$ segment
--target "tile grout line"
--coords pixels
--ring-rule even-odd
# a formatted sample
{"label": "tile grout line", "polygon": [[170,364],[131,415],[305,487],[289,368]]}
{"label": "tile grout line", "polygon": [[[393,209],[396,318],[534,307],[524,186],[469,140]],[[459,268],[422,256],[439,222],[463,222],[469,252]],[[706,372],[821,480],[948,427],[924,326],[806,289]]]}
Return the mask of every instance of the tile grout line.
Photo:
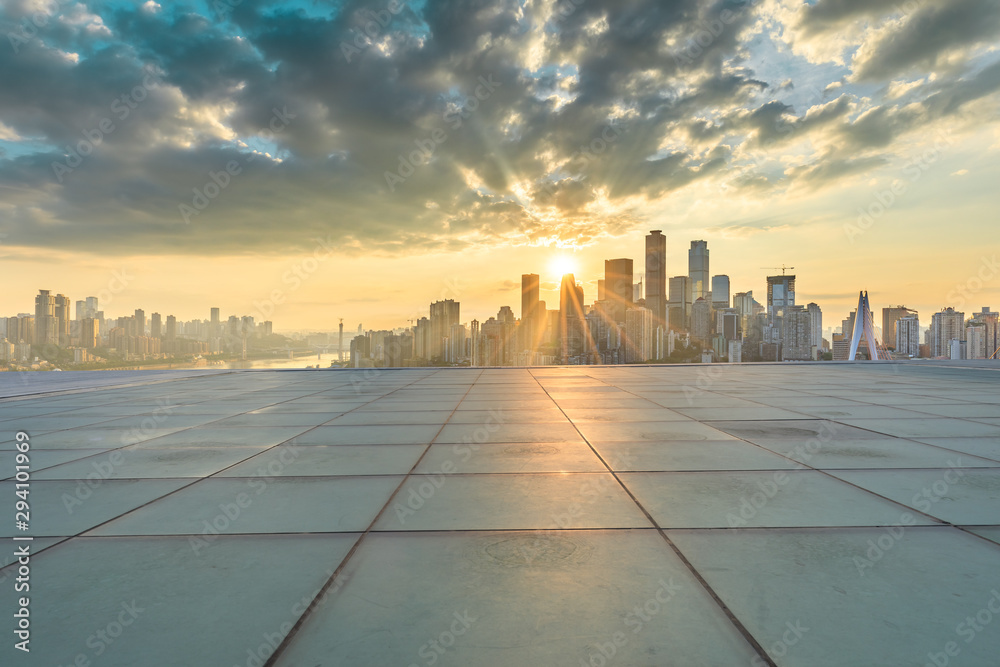
{"label": "tile grout line", "polygon": [[[575,423],[570,420],[577,432],[587,445],[633,502],[643,514],[664,541],[695,579],[709,595],[735,628],[764,662],[770,667],[778,667],[763,647],[738,618],[714,589],[674,543],[658,525],[651,515],[601,455],[579,429]],[[562,412],[561,406],[551,396],[546,388],[539,382],[540,386]],[[534,377],[529,368],[528,373]]]}
{"label": "tile grout line", "polygon": [[[178,493],[195,485],[207,479],[213,478],[217,475],[256,456],[263,454],[291,441],[318,427],[318,425],[310,428],[292,437],[277,443],[246,458],[231,465],[216,471],[210,475],[196,478],[159,478],[162,479],[191,479],[191,482],[183,485],[174,490],[150,500],[140,505],[100,523],[94,525],[73,535],[69,536],[62,542],[52,545],[49,548],[60,546],[66,543],[72,538],[88,536],[87,533],[148,506],[163,499]],[[404,385],[394,390],[388,394],[383,394],[360,406],[356,406],[359,408],[374,402],[408,385]],[[269,407],[297,399],[293,398],[285,401],[279,401],[267,407]],[[322,393],[327,390],[309,393],[303,396],[315,395],[317,393]],[[88,537],[119,537],[117,536],[105,536],[91,535]],[[57,481],[55,480],[38,480],[41,481]],[[188,428],[199,428],[197,426]]]}
{"label": "tile grout line", "polygon": [[[450,420],[484,371],[480,370],[447,418],[442,423],[438,431],[429,441],[420,456],[390,495],[382,507],[342,559],[328,579],[319,589],[304,611],[268,658],[262,667],[274,667],[278,659],[291,644],[301,628],[319,606],[320,602],[344,571],[353,557],[360,548],[362,543],[370,534],[379,520],[386,512],[393,501],[413,475],[413,471],[418,467],[438,437]],[[405,386],[409,386],[441,372],[441,370],[423,377]]]}

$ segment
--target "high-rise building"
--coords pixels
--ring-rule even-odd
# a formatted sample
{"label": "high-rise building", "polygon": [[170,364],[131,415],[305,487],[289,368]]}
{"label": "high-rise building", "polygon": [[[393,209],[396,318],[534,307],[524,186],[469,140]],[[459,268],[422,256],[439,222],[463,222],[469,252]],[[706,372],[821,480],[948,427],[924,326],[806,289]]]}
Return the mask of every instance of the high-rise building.
{"label": "high-rise building", "polygon": [[162,325],[161,314],[153,312],[150,317],[150,337],[155,338],[162,338]]}
{"label": "high-rise building", "polygon": [[633,305],[633,261],[629,259],[605,260],[605,269],[604,292],[605,300],[609,302],[608,312],[614,322],[623,323],[625,319],[625,311]]}
{"label": "high-rise building", "polygon": [[810,316],[810,345],[818,350],[823,347],[822,324],[822,312],[820,306],[813,302],[805,306]]}
{"label": "high-rise building", "polygon": [[445,359],[446,345],[445,340],[448,336],[452,325],[460,323],[460,303],[451,299],[431,303],[430,308],[431,346],[429,359]]}
{"label": "high-rise building", "polygon": [[691,306],[691,325],[690,329],[692,337],[702,341],[708,341],[711,334],[711,306],[709,301],[700,296]]}
{"label": "high-rise building", "polygon": [[97,297],[90,296],[86,298],[86,309],[85,316],[90,317],[96,318],[99,310],[99,302]]}
{"label": "high-rise building", "polygon": [[58,345],[67,346],[70,344],[70,322],[72,321],[71,302],[69,298],[59,293],[54,300],[54,315],[56,323]]}
{"label": "high-rise building", "polygon": [[624,356],[625,363],[642,363],[654,357],[653,345],[654,339],[654,323],[651,311],[646,308],[629,308],[625,315],[625,335],[623,340]]}
{"label": "high-rise building", "polygon": [[569,358],[582,354],[585,348],[585,339],[586,323],[584,317],[584,296],[582,287],[576,284],[574,274],[567,274],[562,277],[560,291],[559,330],[563,363],[569,363]]}
{"label": "high-rise building", "polygon": [[99,328],[96,319],[92,318],[85,318],[81,320],[80,330],[81,332],[81,339],[80,346],[86,349],[92,349],[98,346],[99,338]]}
{"label": "high-rise building", "polygon": [[175,340],[177,337],[177,324],[175,316],[169,314],[166,319],[165,330],[164,336],[165,340]]}
{"label": "high-rise building", "polygon": [[951,340],[961,341],[965,339],[965,333],[964,312],[955,311],[954,308],[949,307],[932,315],[929,340],[930,346],[930,354],[931,358],[942,357],[950,357],[952,350]]}
{"label": "high-rise building", "polygon": [[482,365],[481,357],[482,345],[482,341],[479,321],[474,319],[470,322],[469,337],[469,348],[470,366],[477,366]]}
{"label": "high-rise building", "polygon": [[51,295],[49,290],[40,290],[35,299],[35,334],[33,342],[38,345],[58,344],[58,332],[55,317],[55,297]]}
{"label": "high-rise building", "polygon": [[990,358],[995,359],[1000,358],[1000,313],[991,310],[987,307],[983,307],[981,312],[974,313],[973,318],[974,320],[983,324],[984,328],[984,341],[986,358]]}
{"label": "high-rise building", "polygon": [[526,343],[525,347],[532,350],[536,349],[540,341],[540,330],[542,326],[539,314],[539,274],[522,274],[521,279],[521,325],[524,329],[523,339]]}
{"label": "high-rise building", "polygon": [[457,363],[466,356],[465,350],[466,348],[466,330],[464,325],[460,324],[456,324],[451,326],[449,333],[446,349],[445,361],[449,363]]}
{"label": "high-rise building", "polygon": [[213,338],[221,336],[220,308],[216,307],[212,307],[210,310],[210,320],[209,337]]}
{"label": "high-rise building", "polygon": [[705,240],[692,241],[688,254],[688,271],[690,294],[690,300],[692,304],[699,298],[706,297],[711,288],[709,280],[709,251]]}
{"label": "high-rise building", "polygon": [[669,282],[668,323],[669,327],[674,330],[687,330],[691,311],[690,291],[688,276],[677,276],[671,278]]}
{"label": "high-rise building", "polygon": [[767,311],[770,323],[774,324],[778,318],[782,317],[785,309],[795,305],[795,275],[767,276]]}
{"label": "high-rise building", "polygon": [[980,322],[976,320],[972,320],[966,328],[966,345],[965,358],[970,359],[985,359],[987,356],[986,345],[985,326]]}
{"label": "high-rise building", "polygon": [[417,320],[413,330],[413,356],[424,361],[429,361],[433,355],[433,351],[430,319],[423,317]]}
{"label": "high-rise building", "polygon": [[785,308],[782,318],[783,331],[782,336],[782,361],[801,361],[814,360],[812,338],[812,315],[805,307],[792,305]]}
{"label": "high-rise building", "polygon": [[741,319],[741,326],[744,330],[748,329],[749,321],[754,315],[754,305],[755,301],[752,291],[733,294],[733,301],[732,305],[739,315]]}
{"label": "high-rise building", "polygon": [[920,353],[920,344],[919,321],[917,313],[915,313],[899,318],[895,323],[896,338],[894,342],[896,354],[918,357]]}
{"label": "high-rise building", "polygon": [[645,305],[651,312],[655,322],[659,324],[665,323],[667,318],[666,305],[667,296],[666,291],[666,240],[660,230],[652,230],[645,238]]}
{"label": "high-rise building", "polygon": [[718,310],[726,309],[730,307],[730,280],[728,275],[717,275],[712,277],[711,293],[712,305],[713,309]]}
{"label": "high-rise building", "polygon": [[897,306],[895,307],[884,307],[882,310],[882,339],[887,347],[895,344],[896,338],[896,324],[898,320],[912,314],[916,314],[916,312],[904,306]]}
{"label": "high-rise building", "polygon": [[135,309],[134,314],[134,324],[135,330],[133,335],[140,336],[144,336],[146,331],[146,319],[144,309]]}
{"label": "high-rise building", "polygon": [[716,311],[717,324],[716,329],[727,341],[742,339],[741,318],[736,309],[729,308]]}
{"label": "high-rise building", "polygon": [[75,320],[80,321],[87,317],[86,310],[86,300],[77,300],[75,303]]}

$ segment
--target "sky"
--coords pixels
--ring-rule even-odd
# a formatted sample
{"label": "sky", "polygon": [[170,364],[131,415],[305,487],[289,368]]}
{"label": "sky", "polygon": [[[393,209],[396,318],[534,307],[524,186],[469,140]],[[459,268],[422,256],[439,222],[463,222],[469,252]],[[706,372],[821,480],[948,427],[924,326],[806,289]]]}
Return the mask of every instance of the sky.
{"label": "sky", "polygon": [[605,258],[631,257],[642,275],[645,233],[659,228],[667,238],[667,276],[685,275],[690,240],[707,240],[713,274],[729,274],[733,292],[752,290],[764,302],[770,267],[795,266],[799,303],[819,302],[826,327],[837,326],[867,289],[873,308],[902,304],[920,311],[923,326],[945,305],[971,312],[1000,305],[998,209],[1000,194],[1000,4],[993,0],[726,0],[715,2],[652,0],[376,0],[333,2],[76,2],[72,0],[0,0],[0,316],[32,311],[38,288],[80,299],[97,294],[108,317],[140,309],[186,319],[208,318],[209,308],[273,321],[276,330],[325,330],[406,326],[442,297],[461,301],[463,321],[489,318],[505,304],[520,312],[520,274],[540,273],[543,298],[554,308],[561,269],[571,268],[592,302]]}

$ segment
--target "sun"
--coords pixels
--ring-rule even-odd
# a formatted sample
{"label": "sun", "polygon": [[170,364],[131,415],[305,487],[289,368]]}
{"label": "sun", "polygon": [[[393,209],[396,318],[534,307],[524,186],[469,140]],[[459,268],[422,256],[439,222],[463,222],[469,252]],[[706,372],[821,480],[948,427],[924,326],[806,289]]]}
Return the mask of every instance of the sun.
{"label": "sun", "polygon": [[560,255],[555,257],[550,261],[549,268],[552,273],[559,278],[570,273],[576,274],[578,268],[575,259],[567,255]]}

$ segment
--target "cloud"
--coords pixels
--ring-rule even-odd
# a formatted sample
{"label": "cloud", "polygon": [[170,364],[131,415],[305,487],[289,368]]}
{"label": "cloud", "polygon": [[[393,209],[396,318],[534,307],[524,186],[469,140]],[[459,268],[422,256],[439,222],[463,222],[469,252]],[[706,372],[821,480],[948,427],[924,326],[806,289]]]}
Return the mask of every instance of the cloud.
{"label": "cloud", "polygon": [[[990,123],[985,105],[1000,88],[1000,66],[975,53],[974,42],[988,39],[998,11],[982,1],[926,2],[902,17],[890,2],[825,1],[768,15],[765,4],[589,0],[568,13],[564,3],[478,2],[453,0],[405,6],[388,21],[371,23],[371,5],[353,0],[330,9],[242,3],[222,19],[168,3],[96,8],[77,5],[17,48],[0,50],[0,184],[5,193],[0,229],[9,245],[74,249],[112,255],[156,248],[168,254],[294,253],[318,237],[335,239],[340,252],[351,255],[447,252],[498,245],[586,245],[628,232],[687,188],[728,184],[738,196],[761,197],[792,188],[803,194],[846,182],[891,160],[900,138],[960,113]],[[844,38],[859,21],[878,24],[857,32],[844,67],[813,66],[774,46],[775,20],[798,43]],[[12,3],[0,21],[3,33],[16,29],[26,5]],[[955,39],[976,8],[983,12],[966,49]],[[54,168],[82,149],[88,152],[67,174]],[[858,80],[879,82],[882,98],[858,87]],[[919,37],[930,45],[923,55],[912,46]],[[239,170],[219,182],[231,163]],[[734,226],[729,234],[759,233]],[[115,129],[97,132],[107,118]]]}

